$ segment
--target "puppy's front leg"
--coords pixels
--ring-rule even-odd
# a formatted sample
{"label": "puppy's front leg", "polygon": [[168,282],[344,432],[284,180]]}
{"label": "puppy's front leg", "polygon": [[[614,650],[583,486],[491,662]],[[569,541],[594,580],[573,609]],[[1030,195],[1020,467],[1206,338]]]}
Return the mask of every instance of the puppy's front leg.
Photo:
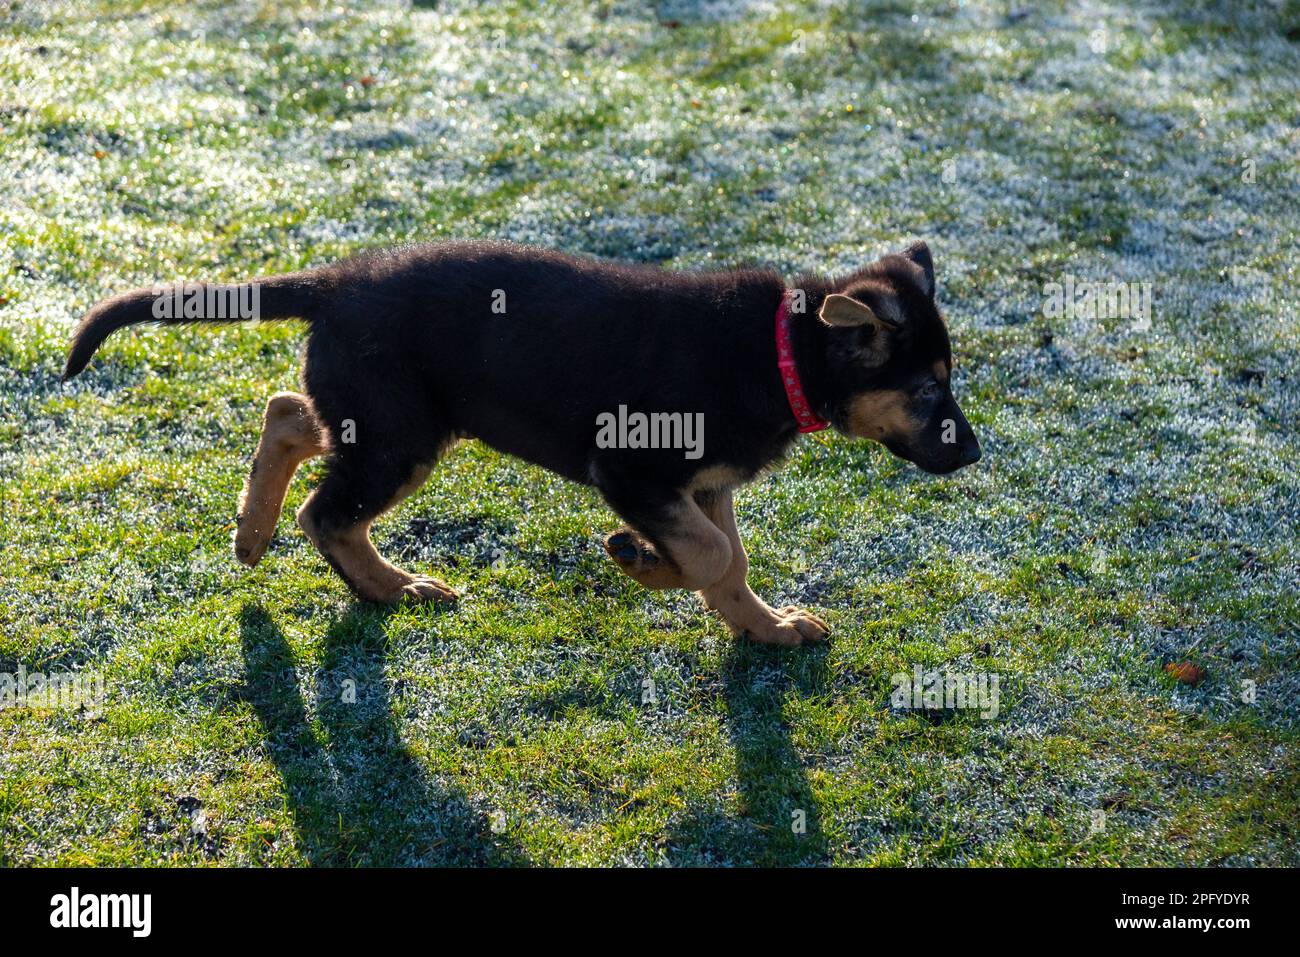
{"label": "puppy's front leg", "polygon": [[673,494],[667,501],[655,502],[653,496],[626,496],[603,489],[608,500],[629,522],[632,527],[620,529],[606,538],[605,549],[625,574],[651,589],[681,588],[701,590],[722,577],[732,563],[731,545],[718,527],[707,518],[693,498],[687,494]]}
{"label": "puppy's front leg", "polygon": [[830,629],[820,618],[790,605],[780,610],[769,607],[754,594],[747,584],[748,561],[735,521],[731,491],[696,492],[695,498],[704,514],[725,535],[731,546],[731,564],[721,579],[701,591],[707,605],[718,612],[734,633],[745,635],[760,643],[792,646],[826,639]]}

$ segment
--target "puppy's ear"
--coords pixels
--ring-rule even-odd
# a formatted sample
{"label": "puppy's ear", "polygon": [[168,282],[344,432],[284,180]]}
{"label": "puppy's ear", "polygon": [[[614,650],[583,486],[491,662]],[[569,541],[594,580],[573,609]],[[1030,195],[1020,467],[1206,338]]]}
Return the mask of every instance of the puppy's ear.
{"label": "puppy's ear", "polygon": [[924,279],[922,288],[928,297],[933,298],[935,293],[936,285],[933,261],[928,245],[923,241],[916,241],[904,251],[903,256],[911,261],[920,268]]}
{"label": "puppy's ear", "polygon": [[869,323],[882,330],[897,329],[899,324],[893,317],[883,318],[864,303],[850,296],[841,294],[829,294],[825,299],[819,311],[819,317],[826,324],[834,327],[845,328],[859,327]]}

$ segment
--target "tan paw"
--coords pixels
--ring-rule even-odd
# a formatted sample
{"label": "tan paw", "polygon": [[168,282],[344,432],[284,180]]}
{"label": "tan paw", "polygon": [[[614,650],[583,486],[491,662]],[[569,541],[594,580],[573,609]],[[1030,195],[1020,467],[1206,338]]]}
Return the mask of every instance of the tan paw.
{"label": "tan paw", "polygon": [[787,606],[779,610],[774,610],[774,620],[755,627],[744,628],[743,634],[751,640],[759,643],[794,647],[806,643],[813,643],[823,641],[829,636],[830,630],[829,626],[817,616],[793,606]]}
{"label": "tan paw", "polygon": [[794,625],[806,641],[820,641],[828,638],[831,630],[830,626],[817,616],[796,606],[786,606],[778,611],[786,623]]}
{"label": "tan paw", "polygon": [[604,545],[608,554],[624,573],[648,588],[657,589],[682,587],[679,573],[672,563],[662,558],[651,544],[645,541],[638,533],[627,528],[623,528],[607,536]]}
{"label": "tan paw", "polygon": [[266,531],[255,526],[250,518],[240,515],[237,519],[238,525],[233,537],[233,546],[235,555],[238,561],[251,568],[256,566],[266,551],[272,537],[273,529]]}
{"label": "tan paw", "polygon": [[405,600],[419,603],[453,603],[459,598],[458,592],[435,578],[424,576],[416,576],[412,582],[403,586],[397,600]]}

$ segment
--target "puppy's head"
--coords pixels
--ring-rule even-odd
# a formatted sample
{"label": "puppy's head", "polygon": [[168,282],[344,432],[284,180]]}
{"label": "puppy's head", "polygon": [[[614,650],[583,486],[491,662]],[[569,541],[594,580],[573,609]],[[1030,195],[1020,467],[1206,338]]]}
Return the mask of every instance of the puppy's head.
{"label": "puppy's head", "polygon": [[900,254],[888,255],[850,277],[823,301],[818,317],[830,328],[827,363],[836,398],[830,419],[836,428],[849,435],[879,441],[895,454],[932,473],[945,474],[979,460],[980,444],[951,391],[952,354],[947,328],[935,302],[935,280],[932,257],[925,243],[919,241]]}

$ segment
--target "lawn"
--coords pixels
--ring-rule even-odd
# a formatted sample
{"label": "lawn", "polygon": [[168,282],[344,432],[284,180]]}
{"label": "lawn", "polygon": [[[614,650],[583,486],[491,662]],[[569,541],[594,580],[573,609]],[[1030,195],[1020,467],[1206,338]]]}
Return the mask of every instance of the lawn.
{"label": "lawn", "polygon": [[[768,2],[324,3],[4,0],[0,20],[0,673],[79,674],[103,682],[103,700],[88,707],[0,707],[0,865],[590,865],[1300,865],[1300,360],[1300,206],[1300,7],[1295,3]],[[945,479],[925,475],[873,445],[825,432],[804,438],[783,467],[737,495],[756,590],[771,603],[805,605],[834,626],[830,646],[778,651],[738,641],[688,593],[648,593],[619,573],[599,543],[619,523],[595,493],[468,442],[376,530],[381,551],[409,569],[441,576],[465,594],[454,610],[356,603],[285,515],[267,558],[251,573],[231,557],[235,507],[269,394],[296,386],[298,324],[136,330],[113,337],[81,378],[59,385],[65,341],[77,318],[100,297],[136,286],[191,279],[236,281],[394,244],[483,235],[683,269],[759,263],[785,272],[846,270],[921,237],[930,243],[956,350],[955,389],[984,444],[984,461]],[[897,708],[891,676],[917,668],[998,677],[998,713]],[[1151,283],[1150,317],[1091,317],[1048,309],[1046,287],[1065,282]],[[314,463],[291,486],[292,510],[321,473]],[[1194,685],[1165,671],[1186,661],[1201,671]]]}

